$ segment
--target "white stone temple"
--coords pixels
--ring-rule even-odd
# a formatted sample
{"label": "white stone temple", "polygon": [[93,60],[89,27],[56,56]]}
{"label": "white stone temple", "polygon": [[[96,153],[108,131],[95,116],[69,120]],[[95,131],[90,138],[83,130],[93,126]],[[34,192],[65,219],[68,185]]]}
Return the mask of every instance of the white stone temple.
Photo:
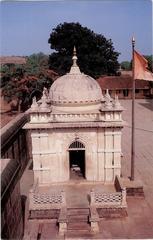
{"label": "white stone temple", "polygon": [[74,47],[73,59],[73,64],[71,67],[70,72],[65,75],[58,78],[52,85],[49,92],[44,88],[42,99],[37,102],[33,98],[33,103],[29,112],[30,116],[30,121],[26,124],[25,128],[30,130],[31,134],[33,163],[34,180],[38,179],[40,184],[48,184],[60,182],[67,182],[73,180],[82,179],[83,181],[102,182],[113,182],[116,175],[120,176],[121,172],[121,133],[124,123],[121,116],[123,109],[120,104],[117,95],[114,100],[110,96],[108,90],[104,97],[100,87],[96,80],[80,71],[77,61],[76,51]]}

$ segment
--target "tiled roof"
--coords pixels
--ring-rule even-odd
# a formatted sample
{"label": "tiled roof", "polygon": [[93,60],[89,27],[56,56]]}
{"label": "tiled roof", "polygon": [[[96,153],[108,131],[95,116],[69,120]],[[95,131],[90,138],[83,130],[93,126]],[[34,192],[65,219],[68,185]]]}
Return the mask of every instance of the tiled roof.
{"label": "tiled roof", "polygon": [[[132,77],[129,75],[123,75],[119,76],[107,76],[98,78],[97,81],[102,89],[106,90],[107,89],[111,90],[120,89],[132,89]],[[136,89],[144,89],[149,88],[149,83],[148,81],[140,80],[136,80]]]}
{"label": "tiled roof", "polygon": [[0,57],[0,64],[3,64],[1,65],[6,64],[26,64],[26,58],[24,57],[8,56],[9,57],[5,56],[7,57]]}

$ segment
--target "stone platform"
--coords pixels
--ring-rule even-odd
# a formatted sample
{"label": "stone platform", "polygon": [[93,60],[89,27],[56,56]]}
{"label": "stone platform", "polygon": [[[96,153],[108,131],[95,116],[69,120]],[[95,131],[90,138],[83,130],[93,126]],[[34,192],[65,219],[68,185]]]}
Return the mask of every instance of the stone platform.
{"label": "stone platform", "polygon": [[115,187],[117,191],[119,191],[125,187],[126,189],[127,196],[140,197],[145,197],[143,188],[143,184],[140,180],[136,180],[132,181],[128,178],[124,178],[124,177],[121,178],[117,176],[115,180]]}
{"label": "stone platform", "polygon": [[44,193],[52,192],[57,191],[57,192],[62,191],[64,191],[66,195],[66,198],[67,208],[88,208],[89,206],[89,197],[91,189],[94,189],[95,191],[104,192],[116,192],[113,182],[112,184],[105,184],[102,182],[97,183],[84,180],[70,180],[67,184],[66,182],[64,183],[52,184],[49,186],[40,186],[39,189],[39,193],[43,194]]}

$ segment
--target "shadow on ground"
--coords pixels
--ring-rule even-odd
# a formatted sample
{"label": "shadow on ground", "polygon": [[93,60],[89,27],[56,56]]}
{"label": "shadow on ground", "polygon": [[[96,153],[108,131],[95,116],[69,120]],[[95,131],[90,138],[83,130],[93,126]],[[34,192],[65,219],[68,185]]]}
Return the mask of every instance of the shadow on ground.
{"label": "shadow on ground", "polygon": [[146,103],[139,103],[139,105],[141,105],[146,108],[152,111],[153,111],[153,98],[152,100],[150,99],[146,99]]}

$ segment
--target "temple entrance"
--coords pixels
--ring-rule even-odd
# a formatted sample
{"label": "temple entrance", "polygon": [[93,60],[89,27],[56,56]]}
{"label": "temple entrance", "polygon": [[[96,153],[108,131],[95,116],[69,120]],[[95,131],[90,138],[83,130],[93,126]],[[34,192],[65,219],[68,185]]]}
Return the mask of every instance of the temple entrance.
{"label": "temple entrance", "polygon": [[70,174],[70,179],[78,180],[81,179],[85,178],[85,148],[83,144],[80,142],[76,141],[72,143],[69,148],[69,158]]}

